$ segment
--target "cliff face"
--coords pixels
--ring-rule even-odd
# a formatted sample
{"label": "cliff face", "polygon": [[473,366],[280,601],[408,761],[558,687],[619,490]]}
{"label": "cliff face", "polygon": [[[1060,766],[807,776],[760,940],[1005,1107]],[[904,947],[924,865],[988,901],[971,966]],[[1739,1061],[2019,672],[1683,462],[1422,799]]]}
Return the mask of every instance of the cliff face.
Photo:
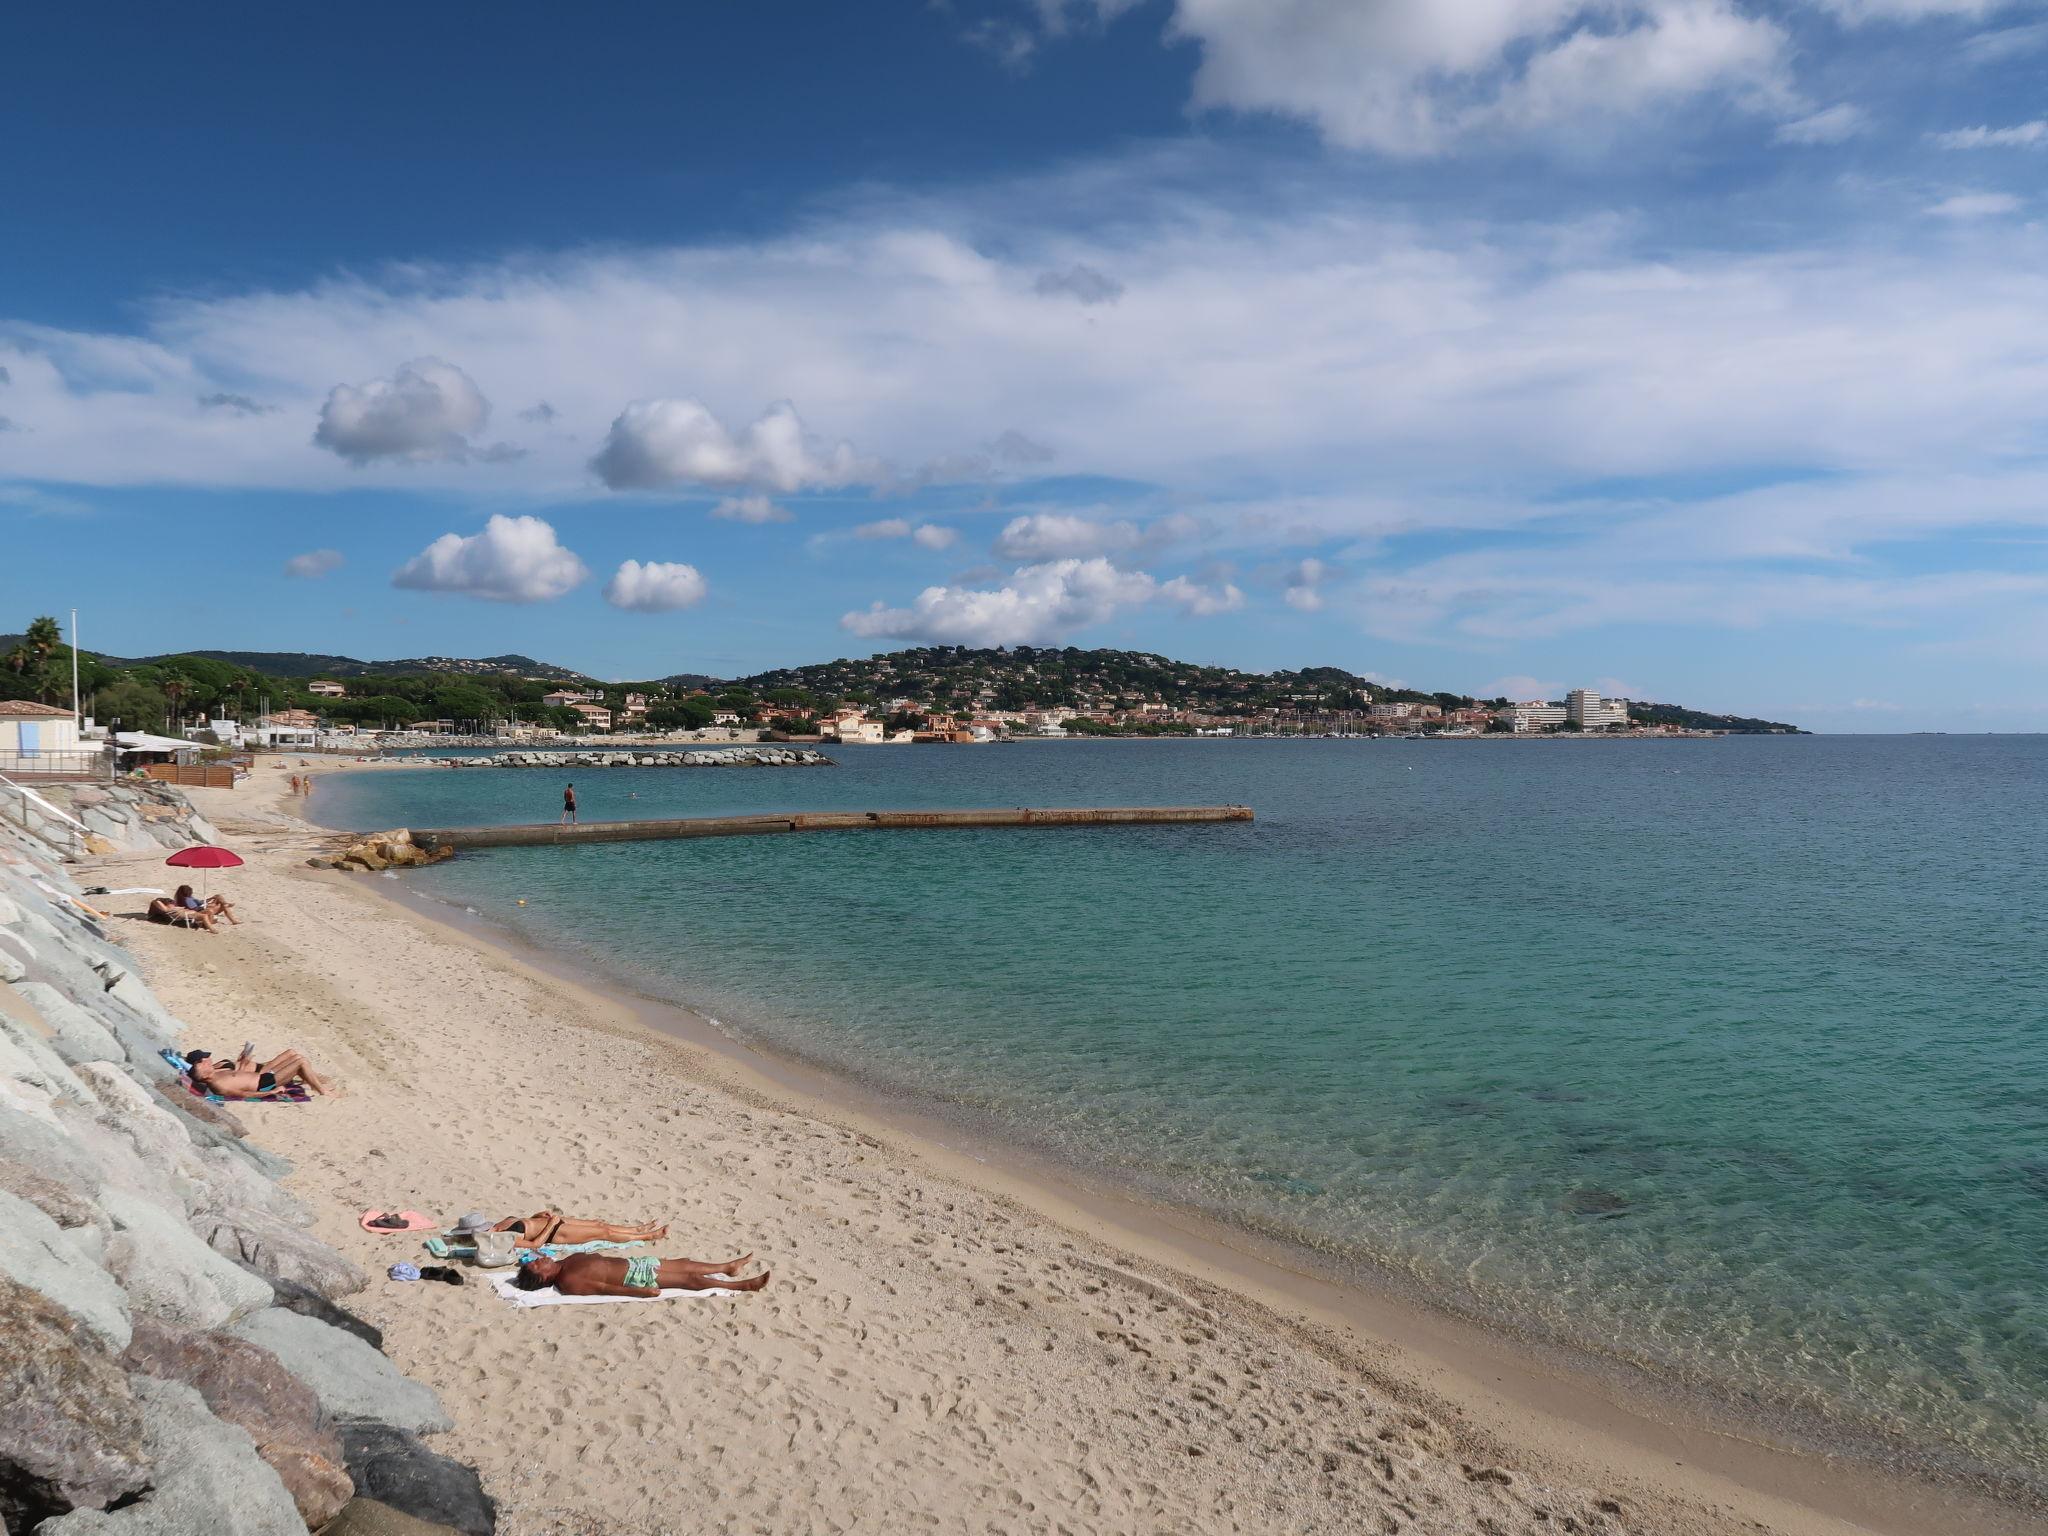
{"label": "cliff face", "polygon": [[[248,1141],[236,1111],[194,1097],[164,1055],[185,1029],[151,993],[70,869],[80,854],[211,841],[212,829],[168,786],[125,783],[22,795],[0,784],[0,1404],[0,1529],[14,1533],[239,1533],[284,1536],[386,1516],[360,1493],[372,1488],[440,1528],[487,1534],[495,1517],[472,1472],[435,1454],[418,1438],[450,1427],[440,1403],[380,1353],[381,1336],[337,1303],[369,1282],[358,1268],[307,1231],[311,1215],[277,1182],[288,1166]],[[319,1113],[318,1106],[261,1108],[248,1113]]]}

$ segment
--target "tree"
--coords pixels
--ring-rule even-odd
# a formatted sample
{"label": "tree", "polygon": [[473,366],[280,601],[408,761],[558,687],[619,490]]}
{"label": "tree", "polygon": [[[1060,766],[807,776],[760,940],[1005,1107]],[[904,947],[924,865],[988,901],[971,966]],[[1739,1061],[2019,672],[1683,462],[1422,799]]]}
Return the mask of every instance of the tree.
{"label": "tree", "polygon": [[8,674],[9,694],[16,697],[31,697],[47,703],[64,693],[69,687],[69,650],[63,646],[61,631],[55,617],[39,616],[31,622],[21,639],[5,656],[4,665]]}

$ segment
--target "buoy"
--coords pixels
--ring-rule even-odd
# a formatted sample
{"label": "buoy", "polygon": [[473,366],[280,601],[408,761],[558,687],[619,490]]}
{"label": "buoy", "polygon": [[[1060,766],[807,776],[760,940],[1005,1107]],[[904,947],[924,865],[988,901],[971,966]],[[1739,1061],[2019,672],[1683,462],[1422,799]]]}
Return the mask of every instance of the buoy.
{"label": "buoy", "polygon": [[517,905],[524,907],[527,903],[524,898],[521,898],[517,900]]}

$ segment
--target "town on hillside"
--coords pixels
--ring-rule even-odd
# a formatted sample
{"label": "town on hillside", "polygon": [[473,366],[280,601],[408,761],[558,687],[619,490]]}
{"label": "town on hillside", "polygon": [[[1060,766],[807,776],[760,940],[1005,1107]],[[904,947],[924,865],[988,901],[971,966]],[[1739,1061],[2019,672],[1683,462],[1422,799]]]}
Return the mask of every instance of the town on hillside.
{"label": "town on hillside", "polygon": [[[518,656],[470,662],[444,657],[445,669],[402,670],[340,657],[317,658],[334,665],[301,669],[289,653],[188,653],[126,661],[68,648],[54,620],[41,619],[0,647],[0,764],[52,760],[53,751],[96,752],[113,737],[134,738],[124,750],[176,755],[190,748],[354,751],[457,742],[522,745],[590,740],[811,741],[845,744],[965,743],[1084,736],[1484,736],[1792,733],[1792,725],[1610,697],[1584,687],[1559,700],[1486,699],[1397,687],[1334,668],[1258,673],[1190,664],[1147,653],[1103,649],[923,647],[724,680],[682,674],[641,682],[602,683]],[[262,656],[273,671],[229,657]]]}

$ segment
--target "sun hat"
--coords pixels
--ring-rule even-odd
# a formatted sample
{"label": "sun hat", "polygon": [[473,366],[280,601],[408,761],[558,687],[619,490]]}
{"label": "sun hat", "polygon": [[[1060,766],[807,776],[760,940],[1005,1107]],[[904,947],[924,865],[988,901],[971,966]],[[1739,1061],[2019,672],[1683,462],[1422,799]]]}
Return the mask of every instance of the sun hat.
{"label": "sun hat", "polygon": [[492,1218],[480,1212],[472,1211],[460,1216],[451,1231],[457,1233],[467,1234],[490,1229],[494,1224]]}

